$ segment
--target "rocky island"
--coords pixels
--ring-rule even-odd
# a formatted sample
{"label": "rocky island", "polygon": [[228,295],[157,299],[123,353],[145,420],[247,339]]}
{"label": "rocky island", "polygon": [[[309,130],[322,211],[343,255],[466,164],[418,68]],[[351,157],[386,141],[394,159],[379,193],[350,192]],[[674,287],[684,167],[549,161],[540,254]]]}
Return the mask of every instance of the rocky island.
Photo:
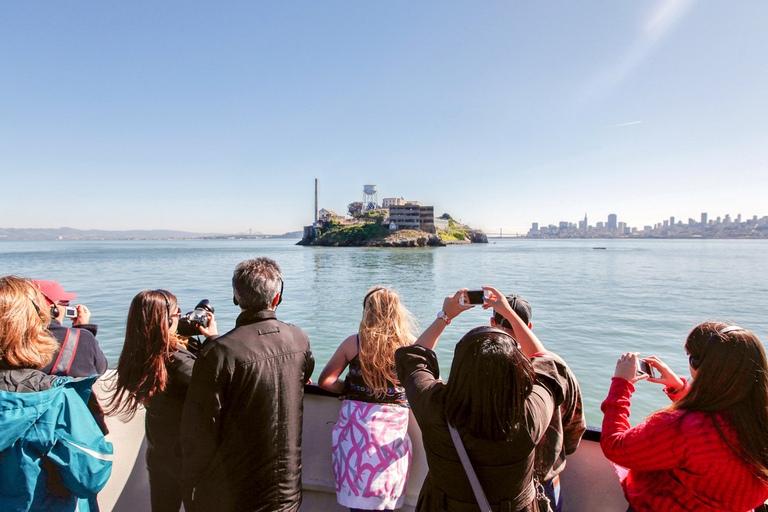
{"label": "rocky island", "polygon": [[417,201],[407,201],[402,198],[385,198],[379,205],[376,185],[368,183],[364,187],[362,201],[356,201],[348,205],[348,216],[338,214],[325,208],[318,210],[318,183],[315,179],[315,219],[312,225],[304,227],[303,237],[297,245],[327,246],[412,247],[442,246],[454,244],[479,243],[488,243],[486,235],[482,231],[473,229],[454,220],[449,214],[445,213],[439,217],[435,217],[433,206],[423,205]]}
{"label": "rocky island", "polygon": [[482,231],[472,229],[467,226],[456,223],[453,219],[448,219],[448,224],[445,229],[436,228],[433,233],[417,229],[406,229],[396,230],[391,227],[391,222],[386,222],[387,216],[381,213],[358,217],[356,223],[350,224],[343,224],[337,220],[321,221],[312,230],[305,229],[305,235],[297,245],[327,246],[340,247],[346,246],[387,247],[433,247],[457,244],[480,243],[488,243],[486,235]]}

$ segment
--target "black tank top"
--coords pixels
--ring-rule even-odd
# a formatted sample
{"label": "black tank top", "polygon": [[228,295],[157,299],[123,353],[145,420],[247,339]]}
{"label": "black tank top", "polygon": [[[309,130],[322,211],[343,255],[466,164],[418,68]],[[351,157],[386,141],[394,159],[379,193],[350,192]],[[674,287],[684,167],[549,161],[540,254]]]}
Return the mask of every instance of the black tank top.
{"label": "black tank top", "polygon": [[408,407],[408,403],[404,388],[395,385],[388,380],[387,383],[387,388],[384,394],[377,397],[372,389],[368,387],[363,378],[361,364],[359,358],[359,335],[357,341],[358,353],[350,362],[343,392],[344,398],[363,402],[389,404]]}

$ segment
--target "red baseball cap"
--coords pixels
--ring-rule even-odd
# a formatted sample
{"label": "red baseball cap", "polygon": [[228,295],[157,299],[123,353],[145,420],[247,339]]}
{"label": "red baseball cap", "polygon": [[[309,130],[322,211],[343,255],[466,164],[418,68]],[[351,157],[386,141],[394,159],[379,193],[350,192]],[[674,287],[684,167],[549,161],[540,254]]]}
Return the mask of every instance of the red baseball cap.
{"label": "red baseball cap", "polygon": [[32,282],[42,293],[50,305],[63,301],[69,301],[74,300],[77,296],[77,294],[65,291],[61,285],[57,282],[48,280],[34,280]]}

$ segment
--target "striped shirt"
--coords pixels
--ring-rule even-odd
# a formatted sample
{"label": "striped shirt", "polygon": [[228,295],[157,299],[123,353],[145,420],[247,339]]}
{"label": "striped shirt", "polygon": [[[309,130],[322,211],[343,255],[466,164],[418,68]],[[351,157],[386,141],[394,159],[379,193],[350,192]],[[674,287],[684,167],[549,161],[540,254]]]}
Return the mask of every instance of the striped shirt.
{"label": "striped shirt", "polygon": [[715,413],[713,417],[704,412],[666,411],[657,412],[638,426],[631,428],[628,420],[630,401],[635,386],[624,379],[613,377],[609,394],[601,408],[604,414],[602,429],[601,446],[606,458],[630,470],[622,482],[625,496],[636,512],[655,511],[673,512],[682,511],[712,512],[717,511],[750,511],[768,499],[768,486],[754,475],[721,438],[712,421],[716,421],[733,447],[738,445],[737,433],[724,413]]}

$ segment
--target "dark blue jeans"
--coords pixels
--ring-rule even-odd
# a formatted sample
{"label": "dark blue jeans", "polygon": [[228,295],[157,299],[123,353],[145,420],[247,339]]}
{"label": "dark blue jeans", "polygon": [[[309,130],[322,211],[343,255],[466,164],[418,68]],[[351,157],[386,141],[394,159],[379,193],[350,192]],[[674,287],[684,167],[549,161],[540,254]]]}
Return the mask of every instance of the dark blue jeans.
{"label": "dark blue jeans", "polygon": [[548,482],[542,482],[546,494],[550,501],[550,506],[554,512],[562,512],[562,497],[559,476],[558,475]]}

